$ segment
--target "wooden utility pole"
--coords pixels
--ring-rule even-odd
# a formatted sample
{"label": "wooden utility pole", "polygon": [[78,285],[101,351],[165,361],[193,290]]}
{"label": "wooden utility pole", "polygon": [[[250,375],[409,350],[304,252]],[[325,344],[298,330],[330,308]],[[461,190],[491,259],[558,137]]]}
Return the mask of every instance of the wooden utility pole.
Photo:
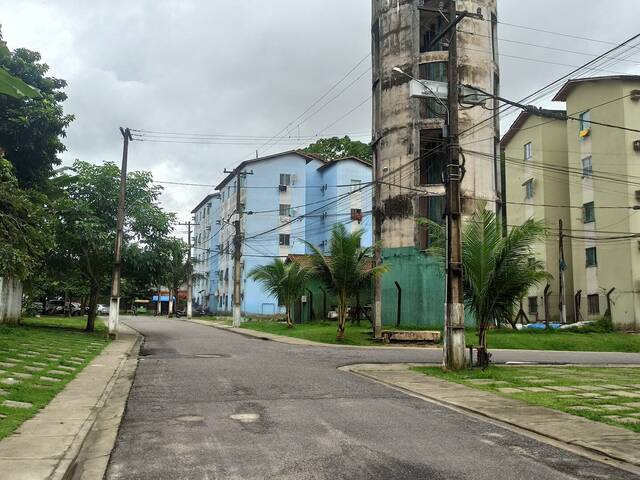
{"label": "wooden utility pole", "polygon": [[120,182],[119,201],[117,215],[116,235],[114,253],[114,258],[110,304],[108,324],[108,334],[110,338],[116,339],[119,323],[120,289],[121,265],[121,255],[123,239],[125,204],[128,151],[129,141],[133,140],[130,129],[120,127],[120,131],[123,137],[123,147],[122,162],[120,176]]}
{"label": "wooden utility pole", "polygon": [[192,290],[193,268],[191,261],[191,251],[192,247],[191,234],[191,223],[190,220],[187,224],[188,230],[188,239],[187,262],[187,319],[192,319]]}
{"label": "wooden utility pole", "polygon": [[458,64],[456,27],[458,20],[455,0],[449,0],[448,5],[449,32],[448,89],[448,135],[449,163],[446,170],[447,259],[445,329],[444,367],[448,370],[459,370],[465,368],[465,338],[461,230],[461,210],[460,183],[463,175],[459,160],[458,125],[458,104],[459,100],[458,87]]}
{"label": "wooden utility pole", "polygon": [[559,299],[560,321],[563,325],[567,323],[567,314],[565,294],[565,273],[566,267],[564,251],[564,245],[563,241],[564,237],[563,230],[563,222],[561,218],[559,221]]}
{"label": "wooden utility pole", "polygon": [[[233,321],[233,327],[236,328],[240,327],[241,323],[242,293],[242,244],[243,240],[242,225],[243,208],[241,200],[241,190],[242,184],[241,179],[254,172],[243,172],[238,169],[235,170],[236,178],[236,219],[234,223],[235,232],[233,241],[234,247],[234,268]],[[225,170],[225,173],[235,173],[230,171]]]}

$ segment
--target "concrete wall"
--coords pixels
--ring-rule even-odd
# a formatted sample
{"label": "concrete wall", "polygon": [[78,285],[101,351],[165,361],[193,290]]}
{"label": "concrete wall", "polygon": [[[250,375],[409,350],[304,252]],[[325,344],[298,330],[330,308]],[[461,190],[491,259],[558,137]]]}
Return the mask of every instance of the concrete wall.
{"label": "concrete wall", "polygon": [[22,299],[22,285],[20,281],[13,277],[0,277],[0,324],[18,324],[21,315]]}
{"label": "concrete wall", "polygon": [[[585,237],[621,236],[607,232],[638,232],[640,228],[640,217],[630,209],[636,204],[636,192],[640,187],[632,178],[640,176],[640,154],[633,151],[632,141],[638,139],[636,134],[597,125],[591,125],[591,135],[581,140],[578,135],[579,127],[578,122],[568,121],[567,140],[570,169],[582,169],[582,158],[591,155],[594,174],[592,178],[574,178],[570,183],[571,204],[579,206],[591,201],[595,204],[595,222],[583,223],[580,210],[572,212],[571,229]],[[581,312],[584,318],[602,317],[606,308],[605,292],[615,286],[613,313],[614,327],[621,329],[640,329],[640,253],[637,239],[606,241],[575,239],[573,243],[574,287],[583,291]],[[627,97],[598,107],[594,107],[629,94],[631,90],[640,88],[640,81],[606,80],[577,84],[567,98],[567,111],[574,114],[590,109],[592,121],[631,126],[640,124],[640,105]],[[586,295],[599,295],[600,313],[593,315],[588,315]],[[587,268],[585,264],[585,250],[589,247],[597,247],[598,266]],[[606,172],[606,178],[602,178],[603,174],[598,172]],[[604,209],[600,207],[624,207]]]}
{"label": "concrete wall", "polygon": [[[387,258],[394,258],[393,269],[403,272],[428,262],[419,248],[424,229],[416,224],[421,197],[445,195],[441,182],[425,183],[420,175],[421,130],[442,130],[444,120],[425,113],[425,100],[409,97],[409,79],[392,71],[397,67],[417,78],[421,77],[426,65],[448,62],[448,51],[421,51],[421,21],[420,5],[436,7],[438,2],[411,0],[395,2],[372,0],[373,114],[374,169],[376,179],[384,181],[379,188],[379,210],[375,215],[380,223],[379,240]],[[464,152],[466,174],[462,182],[463,210],[470,213],[479,198],[494,202],[498,197],[498,181],[499,123],[491,111],[477,107],[460,112],[459,130],[464,133],[460,139]],[[475,13],[479,7],[486,20],[464,19],[459,26],[458,45],[460,82],[494,92],[499,92],[499,74],[497,58],[496,24],[490,21],[496,18],[496,0],[459,1],[458,10],[466,9]],[[441,325],[444,317],[444,302],[440,300],[444,286],[444,279],[425,267],[415,272],[422,277],[414,282],[416,299],[413,310],[412,324]],[[396,296],[392,289],[386,288],[387,279],[397,274],[390,273],[383,280],[380,316],[386,321]],[[416,298],[433,296],[434,301]],[[397,256],[392,249],[399,249]]]}

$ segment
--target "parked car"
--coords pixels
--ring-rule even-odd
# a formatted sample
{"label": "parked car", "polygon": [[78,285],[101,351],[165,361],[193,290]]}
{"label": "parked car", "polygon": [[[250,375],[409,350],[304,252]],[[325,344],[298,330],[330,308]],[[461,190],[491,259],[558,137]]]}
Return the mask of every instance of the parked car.
{"label": "parked car", "polygon": [[103,304],[97,304],[96,307],[96,313],[99,315],[108,315],[109,313],[109,307]]}
{"label": "parked car", "polygon": [[52,299],[47,302],[45,309],[45,315],[61,315],[65,314],[67,310],[70,311],[71,316],[81,316],[81,308],[79,303],[75,302],[64,303],[66,302],[62,299]]}

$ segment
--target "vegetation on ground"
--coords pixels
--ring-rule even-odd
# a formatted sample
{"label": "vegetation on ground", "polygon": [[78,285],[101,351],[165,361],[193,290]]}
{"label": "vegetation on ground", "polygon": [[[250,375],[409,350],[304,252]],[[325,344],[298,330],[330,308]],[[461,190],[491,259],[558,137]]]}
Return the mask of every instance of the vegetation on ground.
{"label": "vegetation on ground", "polygon": [[256,267],[249,273],[249,277],[261,285],[265,291],[275,298],[280,306],[284,306],[287,326],[292,329],[293,325],[291,317],[291,309],[293,308],[294,302],[304,294],[307,283],[310,277],[310,271],[302,267],[296,262],[286,263],[279,259],[274,259],[272,263]]}
{"label": "vegetation on ground", "polygon": [[440,367],[415,368],[415,370],[425,374],[486,391],[505,397],[518,399],[534,405],[543,406],[575,415],[629,429],[640,433],[640,368],[595,367],[527,367],[493,366],[483,370],[478,369],[444,373]]}
{"label": "vegetation on ground", "polygon": [[308,242],[304,242],[312,249],[312,259],[313,265],[311,273],[319,279],[332,294],[336,295],[338,315],[337,335],[336,339],[340,341],[344,338],[347,314],[350,300],[356,299],[356,308],[360,307],[359,296],[366,284],[386,272],[389,268],[383,265],[375,266],[372,261],[373,253],[373,247],[361,247],[364,230],[360,229],[353,232],[348,232],[344,224],[338,223],[334,225],[329,243],[328,257],[322,249]]}
{"label": "vegetation on ground", "polygon": [[[477,345],[483,348],[481,355],[481,363],[487,364],[488,358],[485,353],[487,346],[486,332],[491,325],[512,323],[514,312],[519,301],[531,287],[547,279],[549,275],[544,269],[543,263],[535,259],[533,252],[534,243],[544,237],[544,223],[530,220],[518,226],[512,226],[505,237],[494,212],[485,209],[485,205],[481,203],[471,216],[464,221],[462,239],[462,256],[464,276],[464,302],[467,309],[472,312],[476,321],[478,336]],[[436,241],[429,252],[445,260],[445,228],[437,224],[431,224]]]}
{"label": "vegetation on ground", "polygon": [[[102,323],[94,333],[84,333],[84,320],[80,318],[43,317],[23,319],[22,325],[0,325],[0,439],[9,435],[46,405],[97,355],[104,349],[107,344]],[[30,408],[14,408],[3,404],[6,400],[31,404]]]}
{"label": "vegetation on ground", "polygon": [[336,336],[337,321],[316,322],[301,324],[296,324],[294,328],[289,328],[285,322],[259,322],[253,321],[243,323],[241,327],[257,331],[303,339],[316,342],[330,344],[355,345],[365,346],[380,345],[380,343],[375,341],[373,337],[372,327],[368,322],[359,326],[355,325],[351,325],[344,332],[343,338],[339,340]]}

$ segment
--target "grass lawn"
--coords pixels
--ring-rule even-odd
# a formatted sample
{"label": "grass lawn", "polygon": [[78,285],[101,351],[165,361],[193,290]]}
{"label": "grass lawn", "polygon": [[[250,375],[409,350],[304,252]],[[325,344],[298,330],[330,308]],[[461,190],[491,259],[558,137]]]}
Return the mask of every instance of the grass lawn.
{"label": "grass lawn", "polygon": [[[505,328],[500,330],[492,330],[488,332],[488,348],[493,349],[517,349],[575,351],[630,352],[640,352],[640,335],[636,335],[619,332],[603,333],[582,333],[566,331],[527,330],[517,331]],[[477,345],[478,341],[475,330],[467,330],[466,341],[468,345]]]}
{"label": "grass lawn", "polygon": [[455,373],[445,373],[438,367],[417,368],[413,370],[478,389],[485,390],[501,396],[518,399],[531,404],[547,407],[590,419],[626,428],[640,433],[640,368],[547,367],[525,367],[493,366],[485,370],[467,370]]}
{"label": "grass lawn", "polygon": [[313,341],[330,344],[359,345],[365,346],[380,345],[380,343],[374,341],[372,337],[371,327],[368,321],[361,322],[361,326],[352,325],[348,323],[346,327],[344,340],[341,342],[336,342],[337,322],[316,322],[304,324],[297,324],[292,328],[288,328],[285,323],[277,322],[269,322],[245,322],[241,327],[263,332],[288,336]]}
{"label": "grass lawn", "polygon": [[[105,336],[105,328],[101,320],[96,321],[96,332],[91,334],[82,333],[87,319],[81,317],[65,318],[59,317],[25,318],[20,326],[0,326],[0,439],[9,435],[25,421],[33,416],[42,408],[98,354],[104,349],[108,342]],[[25,408],[18,408],[10,404],[14,402],[25,402]]]}

